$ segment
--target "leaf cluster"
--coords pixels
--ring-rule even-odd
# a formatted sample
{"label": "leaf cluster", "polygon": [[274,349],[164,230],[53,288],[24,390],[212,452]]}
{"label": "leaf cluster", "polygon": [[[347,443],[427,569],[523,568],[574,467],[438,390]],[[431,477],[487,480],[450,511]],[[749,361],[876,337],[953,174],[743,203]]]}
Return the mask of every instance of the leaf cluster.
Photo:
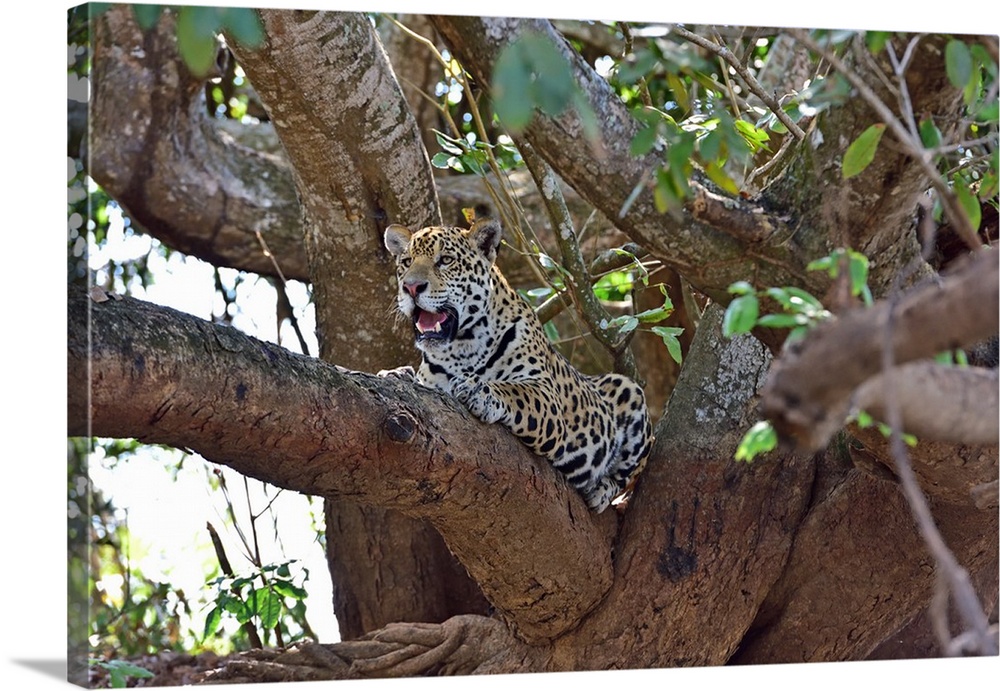
{"label": "leaf cluster", "polygon": [[223,617],[232,617],[238,624],[256,623],[259,631],[264,632],[263,640],[285,619],[296,624],[297,628],[304,630],[303,626],[305,610],[304,601],[307,593],[302,584],[308,580],[308,570],[303,567],[294,575],[290,566],[296,562],[292,560],[277,564],[265,565],[250,575],[237,577],[222,576],[209,580],[206,585],[215,588],[216,593],[212,602],[213,606],[206,618],[203,635],[206,640],[219,632]]}
{"label": "leaf cluster", "polygon": [[502,51],[495,64],[492,80],[492,91],[495,113],[510,132],[519,133],[528,125],[537,109],[553,117],[558,117],[568,110],[574,109],[581,121],[585,135],[590,141],[598,137],[598,124],[594,113],[583,91],[575,81],[570,63],[557,46],[543,35],[528,33],[517,38]]}
{"label": "leaf cluster", "polygon": [[[145,5],[132,5],[135,18],[142,31],[149,31],[157,25],[164,9],[168,9],[176,15],[176,31],[178,50],[188,69],[196,76],[206,76],[213,70],[219,46],[217,36],[225,32],[240,43],[252,48],[260,45],[264,38],[264,29],[256,10],[245,8],[187,6],[175,6],[155,4]],[[112,3],[91,3],[92,16],[98,16],[110,7]]]}

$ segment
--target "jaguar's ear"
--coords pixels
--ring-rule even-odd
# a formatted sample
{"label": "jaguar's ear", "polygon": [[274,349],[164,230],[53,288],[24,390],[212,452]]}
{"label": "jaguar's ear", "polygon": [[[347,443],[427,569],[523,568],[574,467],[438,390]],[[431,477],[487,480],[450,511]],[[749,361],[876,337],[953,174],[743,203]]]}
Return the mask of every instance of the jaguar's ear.
{"label": "jaguar's ear", "polygon": [[385,229],[384,234],[384,243],[389,252],[396,258],[407,248],[412,234],[410,230],[404,226],[396,224],[392,224]]}
{"label": "jaguar's ear", "polygon": [[486,258],[491,265],[495,260],[502,237],[502,227],[497,219],[481,219],[475,221],[467,232],[467,236],[473,244]]}

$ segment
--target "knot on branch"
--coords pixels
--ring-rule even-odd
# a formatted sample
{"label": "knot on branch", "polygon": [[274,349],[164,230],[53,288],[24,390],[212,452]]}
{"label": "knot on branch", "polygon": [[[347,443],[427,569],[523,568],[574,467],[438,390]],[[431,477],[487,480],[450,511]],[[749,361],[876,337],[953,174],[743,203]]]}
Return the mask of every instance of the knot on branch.
{"label": "knot on branch", "polygon": [[384,427],[387,435],[392,441],[399,443],[406,443],[412,438],[416,428],[416,422],[412,416],[403,411],[399,411],[392,414],[386,419]]}

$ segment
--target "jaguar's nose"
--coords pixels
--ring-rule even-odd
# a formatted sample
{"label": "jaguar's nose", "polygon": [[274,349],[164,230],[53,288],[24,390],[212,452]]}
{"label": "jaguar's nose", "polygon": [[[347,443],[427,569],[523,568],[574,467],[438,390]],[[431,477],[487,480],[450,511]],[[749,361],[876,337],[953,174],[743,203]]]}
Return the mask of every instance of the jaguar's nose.
{"label": "jaguar's nose", "polygon": [[428,284],[426,281],[404,281],[403,286],[405,290],[409,293],[411,297],[415,297],[426,289]]}

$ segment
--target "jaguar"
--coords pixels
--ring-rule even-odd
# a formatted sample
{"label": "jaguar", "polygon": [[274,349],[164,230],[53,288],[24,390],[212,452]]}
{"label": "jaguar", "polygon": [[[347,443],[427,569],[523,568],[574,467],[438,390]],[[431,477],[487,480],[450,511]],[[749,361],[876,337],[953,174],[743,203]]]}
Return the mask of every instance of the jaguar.
{"label": "jaguar", "polygon": [[406,366],[378,374],[407,378],[454,396],[480,421],[504,425],[536,454],[548,460],[583,497],[590,508],[599,513],[623,495],[647,458],[653,440],[643,389],[636,383],[620,374],[585,375],[572,366],[554,347],[530,305],[508,284],[495,262],[502,238],[502,227],[496,219],[477,219],[468,228],[433,226],[414,231],[393,223],[384,232],[384,244],[397,263],[397,310],[412,322],[416,346],[422,354],[418,369]]}

